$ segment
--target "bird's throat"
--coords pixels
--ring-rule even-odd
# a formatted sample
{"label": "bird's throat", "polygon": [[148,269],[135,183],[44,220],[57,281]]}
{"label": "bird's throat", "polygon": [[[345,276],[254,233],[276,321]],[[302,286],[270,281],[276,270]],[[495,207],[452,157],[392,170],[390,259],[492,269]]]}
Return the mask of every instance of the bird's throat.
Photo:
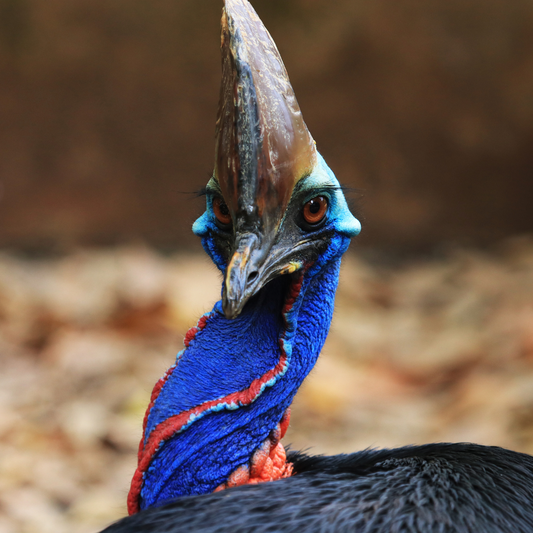
{"label": "bird's throat", "polygon": [[229,320],[224,317],[220,303],[191,330],[185,339],[186,349],[178,355],[177,362],[155,386],[145,420],[144,432],[139,451],[139,465],[132,482],[128,503],[130,514],[181,496],[207,493],[244,483],[275,479],[290,474],[280,440],[288,424],[287,413],[293,398],[303,380],[314,365],[329,329],[338,274],[338,260],[324,269],[296,277],[282,277],[269,284],[246,307],[237,319]]}

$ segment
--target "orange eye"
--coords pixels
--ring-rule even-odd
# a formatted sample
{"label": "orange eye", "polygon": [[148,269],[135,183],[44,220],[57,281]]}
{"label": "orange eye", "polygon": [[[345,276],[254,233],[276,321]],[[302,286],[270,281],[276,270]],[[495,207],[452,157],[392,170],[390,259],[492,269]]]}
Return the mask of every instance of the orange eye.
{"label": "orange eye", "polygon": [[326,197],[320,196],[313,199],[306,203],[303,209],[303,215],[305,222],[311,225],[315,225],[321,222],[324,218],[327,212],[328,208],[328,203]]}
{"label": "orange eye", "polygon": [[221,224],[226,226],[231,224],[232,220],[230,212],[228,207],[226,203],[220,198],[216,198],[213,202],[213,210],[215,215],[217,219]]}

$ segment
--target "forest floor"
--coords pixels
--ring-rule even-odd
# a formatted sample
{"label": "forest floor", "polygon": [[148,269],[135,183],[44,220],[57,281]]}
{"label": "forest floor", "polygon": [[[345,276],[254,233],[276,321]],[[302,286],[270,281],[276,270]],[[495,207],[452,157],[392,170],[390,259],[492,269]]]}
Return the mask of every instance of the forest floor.
{"label": "forest floor", "polygon": [[[84,250],[62,258],[31,260],[5,254],[0,259],[0,533],[92,533],[125,514],[126,493],[135,466],[142,419],[153,384],[173,362],[187,330],[202,313],[210,309],[220,292],[220,277],[205,257],[183,254],[166,257],[141,246],[99,251]],[[488,252],[471,249],[454,249],[433,258],[385,262],[383,258],[363,259],[353,252],[344,262],[332,331],[318,364],[301,389],[293,407],[291,427],[285,441],[297,449],[310,449],[315,453],[334,453],[433,441],[471,441],[533,453],[533,240],[525,238],[508,241]]]}

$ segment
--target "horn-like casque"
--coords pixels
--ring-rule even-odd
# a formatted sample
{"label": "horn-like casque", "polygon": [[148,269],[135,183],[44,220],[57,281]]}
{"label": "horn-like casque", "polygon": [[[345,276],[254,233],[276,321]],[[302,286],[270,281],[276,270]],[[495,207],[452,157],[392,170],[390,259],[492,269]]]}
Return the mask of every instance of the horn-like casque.
{"label": "horn-like casque", "polygon": [[254,10],[247,0],[225,0],[222,22],[222,53],[223,73],[216,133],[216,150],[215,173],[223,195],[237,224],[237,229],[270,233],[277,225],[289,201],[295,183],[313,169],[317,159],[315,143],[304,121],[286,70],[274,41]]}

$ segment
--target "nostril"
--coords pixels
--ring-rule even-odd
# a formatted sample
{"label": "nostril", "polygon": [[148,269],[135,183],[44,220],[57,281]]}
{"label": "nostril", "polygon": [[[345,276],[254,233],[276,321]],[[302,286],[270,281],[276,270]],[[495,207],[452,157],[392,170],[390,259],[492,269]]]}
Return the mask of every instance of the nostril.
{"label": "nostril", "polygon": [[254,282],[258,276],[258,272],[251,272],[248,277],[247,282],[249,284]]}

